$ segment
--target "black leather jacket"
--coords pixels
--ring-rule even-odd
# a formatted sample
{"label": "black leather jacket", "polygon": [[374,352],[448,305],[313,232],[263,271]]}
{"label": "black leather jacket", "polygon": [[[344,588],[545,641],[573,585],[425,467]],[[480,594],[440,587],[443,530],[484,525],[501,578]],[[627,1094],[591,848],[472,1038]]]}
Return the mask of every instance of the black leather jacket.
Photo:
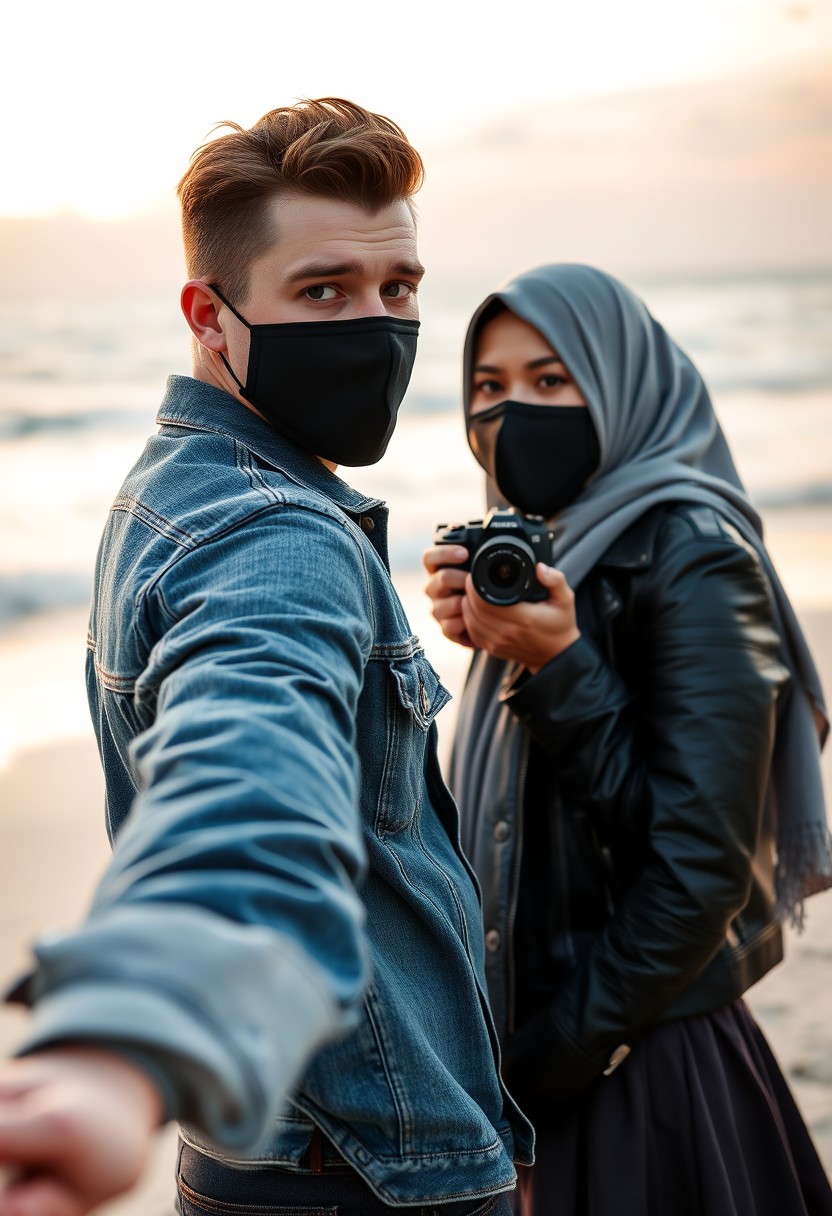
{"label": "black leather jacket", "polygon": [[[478,652],[463,694],[450,779],[462,813],[464,847],[481,882],[490,999],[504,1046],[506,1078],[523,1102],[534,1091],[548,1099],[570,1098],[583,1090],[652,1024],[717,1008],[737,998],[782,958],[782,933],[772,918],[775,820],[767,782],[779,703],[789,684],[771,619],[768,583],[756,555],[726,520],[709,507],[667,503],[648,512],[615,543],[575,594],[581,639],[534,675]],[[515,1005],[515,922],[524,833],[534,815],[536,848],[546,832],[548,882],[537,892],[549,957],[540,985],[540,1005],[518,1026]],[[534,798],[525,797],[530,755],[537,758]]]}

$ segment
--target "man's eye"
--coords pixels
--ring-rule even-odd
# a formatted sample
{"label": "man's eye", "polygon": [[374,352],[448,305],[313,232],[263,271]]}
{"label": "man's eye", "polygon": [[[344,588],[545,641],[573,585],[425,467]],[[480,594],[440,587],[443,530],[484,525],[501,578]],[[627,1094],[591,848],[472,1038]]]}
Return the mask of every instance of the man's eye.
{"label": "man's eye", "polygon": [[335,299],[338,293],[334,287],[327,285],[316,285],[306,289],[304,293],[308,299],[315,301],[327,301]]}
{"label": "man's eye", "polygon": [[416,289],[414,285],[406,282],[398,281],[388,285],[385,289],[385,294],[390,297],[396,299],[404,299],[415,293]]}

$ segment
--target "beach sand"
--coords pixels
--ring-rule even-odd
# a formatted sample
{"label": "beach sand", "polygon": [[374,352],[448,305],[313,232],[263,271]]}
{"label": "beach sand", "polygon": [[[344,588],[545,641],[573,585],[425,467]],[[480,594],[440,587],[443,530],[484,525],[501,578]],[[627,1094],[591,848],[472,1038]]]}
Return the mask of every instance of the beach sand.
{"label": "beach sand", "polygon": [[[91,733],[80,739],[18,752],[0,774],[3,848],[0,852],[0,979],[9,979],[27,963],[27,944],[46,927],[67,928],[82,916],[109,852],[103,825],[103,783]],[[828,1171],[832,1166],[832,892],[810,901],[805,934],[788,933],[786,962],[754,988],[747,998],[788,1076]],[[100,1210],[108,1216],[172,1216],[175,1131],[169,1127],[160,1137],[142,1187],[127,1198]],[[433,661],[451,691],[458,693],[466,665],[464,653],[442,640],[419,591],[421,580],[415,575],[403,581],[403,598]],[[828,690],[832,690],[832,609],[811,608],[799,612]],[[9,1006],[0,1007],[0,1049],[10,1051],[25,1031],[25,1013]],[[445,753],[453,723],[452,707],[442,715],[442,749]],[[832,805],[832,746],[824,757],[828,802]],[[65,628],[78,631],[79,645],[83,647],[84,614],[74,614]]]}

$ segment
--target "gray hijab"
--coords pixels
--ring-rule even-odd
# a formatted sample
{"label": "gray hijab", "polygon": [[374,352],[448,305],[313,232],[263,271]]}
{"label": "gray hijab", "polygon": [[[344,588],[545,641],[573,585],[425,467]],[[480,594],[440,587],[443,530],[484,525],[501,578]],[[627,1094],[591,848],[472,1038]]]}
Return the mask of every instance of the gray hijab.
{"label": "gray hijab", "polygon": [[832,885],[832,841],[827,828],[819,757],[829,729],[819,676],[792,607],[763,544],[761,520],[746,496],[702,378],[693,364],[632,292],[612,277],[587,265],[558,264],[543,266],[516,277],[482,303],[469,324],[464,353],[464,395],[467,420],[479,327],[502,305],[536,328],[560,355],[584,397],[600,443],[600,467],[577,499],[557,516],[554,560],[575,589],[616,539],[653,505],[671,500],[707,504],[719,510],[758,553],[771,585],[774,621],[783,645],[783,659],[792,674],[792,689],[779,720],[770,780],[778,809],[777,914],[802,928],[804,898]]}

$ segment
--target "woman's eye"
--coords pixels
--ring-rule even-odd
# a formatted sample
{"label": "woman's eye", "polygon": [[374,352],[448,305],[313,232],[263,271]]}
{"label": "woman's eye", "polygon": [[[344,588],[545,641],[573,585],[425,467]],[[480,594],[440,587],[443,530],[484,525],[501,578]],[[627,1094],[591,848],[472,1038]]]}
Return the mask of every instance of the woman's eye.
{"label": "woman's eye", "polygon": [[398,299],[404,299],[415,293],[416,289],[414,285],[406,282],[398,281],[387,286],[384,290],[386,295],[391,298]]}
{"label": "woman's eye", "polygon": [[493,380],[486,380],[474,383],[474,393],[484,393],[488,394],[502,391],[503,387],[500,382]]}
{"label": "woman's eye", "polygon": [[548,373],[541,376],[539,383],[542,387],[552,388],[564,385],[568,383],[567,377],[553,373]]}
{"label": "woman's eye", "polygon": [[304,293],[309,300],[316,301],[327,301],[335,299],[338,293],[334,287],[327,285],[316,285],[306,289]]}

